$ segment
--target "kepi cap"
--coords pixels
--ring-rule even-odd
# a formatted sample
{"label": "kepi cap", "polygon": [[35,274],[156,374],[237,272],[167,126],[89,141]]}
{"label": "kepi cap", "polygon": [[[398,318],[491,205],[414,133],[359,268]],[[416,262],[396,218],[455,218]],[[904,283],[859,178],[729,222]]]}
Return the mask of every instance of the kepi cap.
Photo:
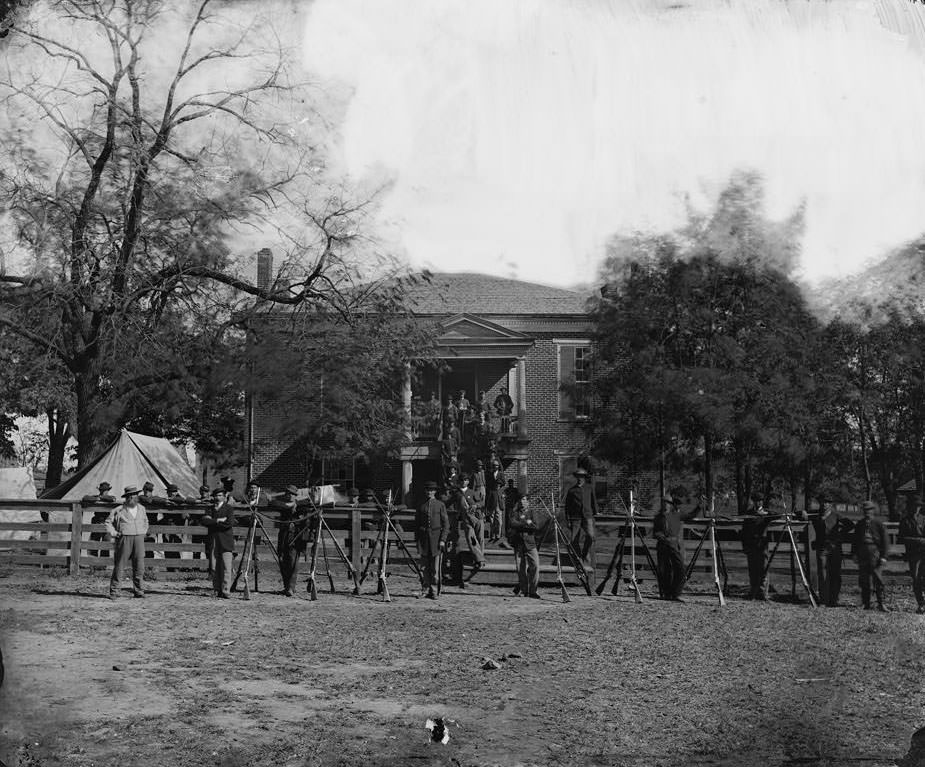
{"label": "kepi cap", "polygon": [[432,481],[427,481],[423,484],[423,488],[427,491],[432,491],[430,490],[436,491],[438,487],[436,482],[431,480]]}

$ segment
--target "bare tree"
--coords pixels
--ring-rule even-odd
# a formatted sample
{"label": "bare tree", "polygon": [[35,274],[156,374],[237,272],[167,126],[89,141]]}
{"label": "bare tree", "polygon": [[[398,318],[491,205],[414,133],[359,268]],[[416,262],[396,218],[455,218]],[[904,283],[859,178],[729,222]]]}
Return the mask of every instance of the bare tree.
{"label": "bare tree", "polygon": [[[320,117],[311,107],[316,92],[294,79],[292,57],[268,19],[253,18],[253,8],[200,0],[196,5],[176,0],[45,0],[25,10],[11,23],[0,68],[0,92],[5,108],[0,127],[6,153],[0,161],[0,191],[11,240],[0,244],[0,333],[11,333],[60,362],[72,384],[79,466],[90,458],[104,431],[98,406],[114,386],[130,392],[184,371],[164,362],[177,343],[176,331],[222,333],[242,323],[242,315],[283,307],[347,319],[354,313],[397,301],[394,263],[385,255],[370,260],[371,242],[363,234],[371,196],[353,202],[345,189],[325,181],[323,158],[314,150]],[[281,279],[271,286],[258,286],[231,253],[260,239],[282,250]]]}

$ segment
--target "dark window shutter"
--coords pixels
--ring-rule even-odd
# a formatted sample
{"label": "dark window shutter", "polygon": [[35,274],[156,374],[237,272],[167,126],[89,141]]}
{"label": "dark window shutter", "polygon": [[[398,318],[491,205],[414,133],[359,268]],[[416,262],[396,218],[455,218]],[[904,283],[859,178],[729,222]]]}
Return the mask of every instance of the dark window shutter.
{"label": "dark window shutter", "polygon": [[574,381],[575,357],[575,347],[568,345],[559,345],[558,350],[559,360],[558,365],[559,369],[558,418],[564,420],[575,420],[575,408],[571,396],[561,388],[563,385],[570,386]]}

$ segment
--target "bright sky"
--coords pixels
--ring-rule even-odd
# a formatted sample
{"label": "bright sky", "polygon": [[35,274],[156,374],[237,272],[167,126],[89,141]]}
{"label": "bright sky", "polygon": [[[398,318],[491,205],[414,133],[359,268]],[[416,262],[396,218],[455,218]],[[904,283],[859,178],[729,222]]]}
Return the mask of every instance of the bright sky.
{"label": "bright sky", "polygon": [[307,69],[322,77],[346,84],[352,94],[342,131],[343,162],[355,179],[385,172],[394,180],[380,213],[383,232],[404,248],[413,263],[441,270],[473,270],[562,285],[594,279],[609,234],[640,229],[664,230],[682,223],[684,194],[705,207],[736,167],[750,167],[765,174],[772,217],[782,217],[804,199],[808,207],[803,270],[809,279],[845,274],[925,231],[925,6],[902,0],[690,0],[316,0],[307,19],[305,51]]}

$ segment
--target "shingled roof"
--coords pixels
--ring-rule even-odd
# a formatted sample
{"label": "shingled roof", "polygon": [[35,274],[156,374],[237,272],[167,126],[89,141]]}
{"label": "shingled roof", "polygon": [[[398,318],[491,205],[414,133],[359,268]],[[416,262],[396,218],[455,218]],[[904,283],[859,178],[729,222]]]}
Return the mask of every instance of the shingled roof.
{"label": "shingled roof", "polygon": [[511,279],[475,273],[433,273],[431,282],[412,289],[408,296],[409,308],[417,314],[458,314],[467,313],[483,315],[581,315],[586,313],[586,296],[575,291]]}

